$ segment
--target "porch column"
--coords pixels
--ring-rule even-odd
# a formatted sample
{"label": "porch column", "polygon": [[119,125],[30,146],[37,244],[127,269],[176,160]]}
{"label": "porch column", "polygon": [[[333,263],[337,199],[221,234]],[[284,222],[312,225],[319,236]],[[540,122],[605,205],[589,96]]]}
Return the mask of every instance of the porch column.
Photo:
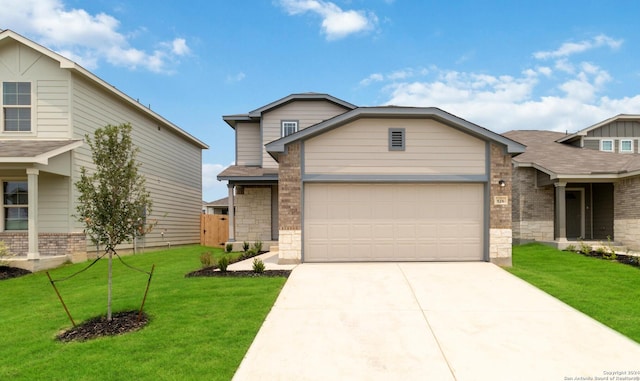
{"label": "porch column", "polygon": [[558,242],[567,242],[566,223],[566,182],[559,182],[554,184],[555,188],[556,205],[555,212],[556,238]]}
{"label": "porch column", "polygon": [[235,212],[234,189],[234,185],[228,184],[228,209],[229,231],[229,242],[235,242]]}
{"label": "porch column", "polygon": [[34,168],[27,168],[26,170],[28,181],[28,246],[27,259],[37,259],[41,256],[39,255],[38,228],[38,180],[39,170]]}

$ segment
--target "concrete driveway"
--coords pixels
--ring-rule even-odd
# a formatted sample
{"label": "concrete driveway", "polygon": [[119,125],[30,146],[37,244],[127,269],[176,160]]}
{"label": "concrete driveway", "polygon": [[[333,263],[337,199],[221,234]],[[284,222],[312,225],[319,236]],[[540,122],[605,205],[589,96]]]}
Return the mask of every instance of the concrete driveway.
{"label": "concrete driveway", "polygon": [[303,264],[295,268],[236,373],[233,380],[460,380],[548,380],[605,379],[614,380],[616,372],[640,378],[640,345],[610,329],[489,263],[366,263],[362,264]]}

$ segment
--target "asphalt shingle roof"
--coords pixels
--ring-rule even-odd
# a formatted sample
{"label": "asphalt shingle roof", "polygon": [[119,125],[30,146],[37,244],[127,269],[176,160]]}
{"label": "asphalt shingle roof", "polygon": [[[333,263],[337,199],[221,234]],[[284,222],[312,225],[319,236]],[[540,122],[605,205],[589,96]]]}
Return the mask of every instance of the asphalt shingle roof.
{"label": "asphalt shingle roof", "polygon": [[514,162],[525,164],[533,164],[551,174],[564,175],[589,175],[604,174],[619,175],[630,172],[640,171],[640,154],[624,154],[604,152],[590,149],[581,148],[555,141],[566,137],[565,133],[549,131],[531,130],[515,130],[504,133],[505,137],[519,142],[527,147],[525,152],[513,158]]}

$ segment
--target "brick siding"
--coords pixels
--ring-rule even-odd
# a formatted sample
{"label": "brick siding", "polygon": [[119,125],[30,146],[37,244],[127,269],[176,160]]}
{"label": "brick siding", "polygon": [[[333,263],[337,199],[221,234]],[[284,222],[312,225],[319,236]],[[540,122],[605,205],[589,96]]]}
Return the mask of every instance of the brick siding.
{"label": "brick siding", "polygon": [[[39,233],[39,253],[41,257],[52,256],[86,254],[86,239],[84,233]],[[28,236],[26,232],[0,232],[0,240],[4,241],[10,252],[17,256],[26,256],[28,251]]]}

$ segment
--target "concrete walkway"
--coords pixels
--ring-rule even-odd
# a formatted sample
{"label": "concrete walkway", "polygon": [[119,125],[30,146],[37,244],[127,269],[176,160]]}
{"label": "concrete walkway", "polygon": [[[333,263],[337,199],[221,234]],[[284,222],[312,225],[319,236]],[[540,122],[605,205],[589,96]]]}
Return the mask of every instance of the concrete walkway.
{"label": "concrete walkway", "polygon": [[362,264],[302,264],[295,268],[235,375],[233,380],[460,380],[566,380],[609,376],[609,380],[615,380],[614,372],[640,372],[640,345],[584,315],[490,263],[366,263]]}

